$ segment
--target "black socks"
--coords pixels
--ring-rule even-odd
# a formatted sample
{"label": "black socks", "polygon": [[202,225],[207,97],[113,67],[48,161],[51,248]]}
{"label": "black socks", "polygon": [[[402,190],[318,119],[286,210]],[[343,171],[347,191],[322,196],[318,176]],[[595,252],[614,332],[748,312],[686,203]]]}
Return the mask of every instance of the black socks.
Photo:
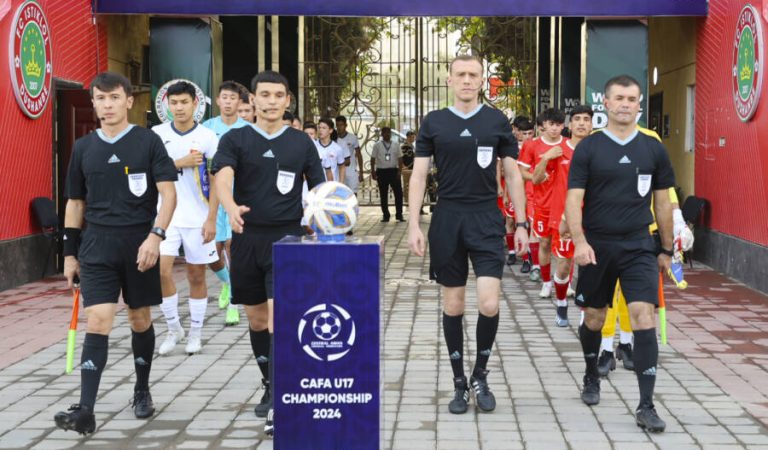
{"label": "black socks", "polygon": [[152,324],[148,329],[143,332],[137,332],[132,330],[132,345],[136,374],[136,378],[135,391],[149,391],[149,377],[153,355],[155,347],[155,332]]}
{"label": "black socks", "polygon": [[108,336],[92,333],[86,333],[81,358],[81,392],[80,405],[88,407],[93,410],[102,373],[107,361],[108,353]]}
{"label": "black socks", "polygon": [[587,328],[586,324],[582,324],[579,328],[579,335],[586,364],[586,375],[587,375],[593,378],[599,378],[599,375],[597,367],[598,357],[602,337],[601,330],[593,331]]}
{"label": "black socks", "polygon": [[473,375],[477,375],[480,371],[484,371],[491,353],[492,347],[497,333],[499,321],[499,315],[497,311],[496,316],[490,317],[485,316],[481,313],[478,314],[478,319],[476,329],[477,353],[475,366],[473,371]]}
{"label": "black socks", "polygon": [[640,406],[653,407],[653,396],[656,378],[658,355],[658,345],[655,328],[650,328],[652,329],[633,331],[634,337],[633,360],[640,393]]}
{"label": "black socks", "polygon": [[451,316],[443,313],[443,327],[444,335],[447,346],[454,378],[464,376],[463,357],[463,315]]}
{"label": "black socks", "polygon": [[267,329],[259,331],[255,331],[249,328],[250,340],[253,352],[263,377],[266,381],[270,379],[269,371],[271,335]]}

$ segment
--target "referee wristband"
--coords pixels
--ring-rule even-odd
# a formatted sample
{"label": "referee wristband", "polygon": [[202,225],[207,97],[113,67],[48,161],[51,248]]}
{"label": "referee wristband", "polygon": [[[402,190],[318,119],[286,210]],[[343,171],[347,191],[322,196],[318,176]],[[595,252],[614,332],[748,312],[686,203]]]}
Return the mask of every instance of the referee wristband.
{"label": "referee wristband", "polygon": [[65,228],[63,235],[63,256],[72,256],[77,257],[80,244],[81,229],[77,228]]}

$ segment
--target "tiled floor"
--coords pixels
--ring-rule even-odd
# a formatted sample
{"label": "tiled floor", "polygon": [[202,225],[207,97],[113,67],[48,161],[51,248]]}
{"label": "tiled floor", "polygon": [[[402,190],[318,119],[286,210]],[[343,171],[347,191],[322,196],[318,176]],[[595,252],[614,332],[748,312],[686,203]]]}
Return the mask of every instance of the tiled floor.
{"label": "tiled floor", "polygon": [[[661,347],[656,402],[660,415],[669,423],[666,433],[648,436],[634,425],[633,410],[638,398],[635,375],[618,367],[602,385],[602,404],[589,409],[578,398],[584,363],[574,327],[556,328],[552,303],[538,298],[538,286],[519,273],[519,265],[505,271],[501,317],[497,345],[489,363],[491,384],[499,405],[492,414],[469,413],[459,416],[449,414],[446,405],[451,393],[451,372],[442,338],[438,287],[427,281],[426,260],[408,254],[405,223],[379,223],[377,208],[365,209],[356,230],[357,235],[385,235],[384,371],[384,448],[475,449],[545,449],[768,448],[768,298],[699,265],[685,275],[690,284],[686,292],[667,287],[669,345]],[[260,398],[258,369],[252,358],[245,324],[224,328],[222,313],[210,302],[203,352],[190,358],[180,352],[153,360],[152,390],[158,412],[150,421],[135,420],[128,404],[134,376],[125,311],[119,312],[97,406],[98,432],[87,438],[53,428],[52,415],[78,399],[79,374],[64,375],[64,348],[72,298],[59,277],[0,292],[0,448],[272,448],[272,441],[264,438],[262,420],[254,417],[251,406]],[[466,319],[467,360],[474,361],[475,287],[470,281]],[[176,273],[182,298],[188,293],[180,267]],[[165,324],[157,319],[158,343],[164,338]],[[214,275],[209,273],[212,297],[218,290]],[[578,310],[570,308],[571,323],[578,322]]]}

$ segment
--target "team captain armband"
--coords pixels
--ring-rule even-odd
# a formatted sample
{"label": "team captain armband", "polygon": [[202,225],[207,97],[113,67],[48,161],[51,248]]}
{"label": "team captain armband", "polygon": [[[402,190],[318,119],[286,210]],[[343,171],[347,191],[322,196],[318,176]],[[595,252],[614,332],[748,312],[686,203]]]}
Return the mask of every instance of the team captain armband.
{"label": "team captain armband", "polygon": [[77,257],[80,244],[81,229],[77,228],[65,228],[63,235],[63,256],[73,256]]}

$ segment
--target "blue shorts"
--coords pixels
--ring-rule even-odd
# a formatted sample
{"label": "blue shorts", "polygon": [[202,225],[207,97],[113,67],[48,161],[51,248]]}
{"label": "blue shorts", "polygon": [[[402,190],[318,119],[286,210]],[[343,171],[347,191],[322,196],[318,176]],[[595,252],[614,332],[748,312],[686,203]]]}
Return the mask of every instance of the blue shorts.
{"label": "blue shorts", "polygon": [[229,222],[228,215],[220,204],[217,214],[216,229],[216,242],[224,242],[232,238],[232,230]]}

